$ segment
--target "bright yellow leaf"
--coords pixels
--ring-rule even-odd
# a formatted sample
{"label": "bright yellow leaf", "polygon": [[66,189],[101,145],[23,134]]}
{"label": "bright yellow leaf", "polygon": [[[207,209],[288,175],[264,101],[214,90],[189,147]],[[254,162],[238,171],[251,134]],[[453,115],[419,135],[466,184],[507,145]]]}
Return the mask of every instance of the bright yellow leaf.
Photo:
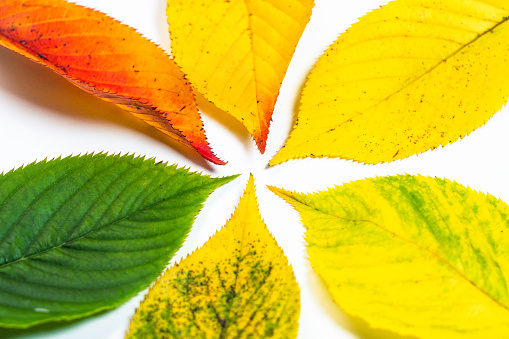
{"label": "bright yellow leaf", "polygon": [[210,239],[204,246],[164,273],[151,290],[133,318],[127,338],[252,338],[295,338],[297,334],[300,309],[300,292],[292,270],[286,258],[260,217],[256,202],[254,181],[251,176],[246,190],[235,213],[225,227]]}
{"label": "bright yellow leaf", "polygon": [[172,52],[176,60],[189,77],[195,87],[217,106],[228,112],[244,124],[263,154],[265,148],[267,136],[272,114],[282,81],[299,39],[310,17],[314,4],[313,0],[188,0],[168,0],[167,14],[172,44]]}
{"label": "bright yellow leaf", "polygon": [[509,95],[509,69],[506,64],[509,59],[509,2],[505,0],[397,0],[363,17],[336,41],[319,60],[311,73],[303,91],[300,111],[295,125],[286,144],[271,161],[271,166],[291,159],[309,157],[338,157],[372,164],[400,159],[450,143],[465,136],[483,124],[506,103]]}
{"label": "bright yellow leaf", "polygon": [[507,338],[509,334],[509,291],[507,283],[509,275],[509,206],[492,196],[477,192],[453,182],[436,178],[406,175],[362,180],[315,194],[298,194],[275,188],[270,188],[298,210],[307,229],[306,236],[309,259],[314,269],[321,277],[336,301],[347,313],[364,318],[372,326],[422,338],[472,339],[489,338]]}

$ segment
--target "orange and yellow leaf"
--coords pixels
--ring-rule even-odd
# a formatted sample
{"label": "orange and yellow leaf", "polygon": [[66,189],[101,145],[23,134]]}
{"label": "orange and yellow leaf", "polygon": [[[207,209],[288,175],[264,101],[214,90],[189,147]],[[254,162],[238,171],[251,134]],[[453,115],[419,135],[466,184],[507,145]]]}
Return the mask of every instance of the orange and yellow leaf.
{"label": "orange and yellow leaf", "polygon": [[291,267],[286,258],[259,215],[255,194],[254,180],[251,176],[245,192],[234,214],[223,229],[214,235],[204,246],[164,273],[151,289],[132,320],[127,339],[172,338],[222,338],[226,339],[259,338],[296,338],[300,311],[300,291]]}
{"label": "orange and yellow leaf", "polygon": [[226,111],[243,123],[256,142],[259,150],[264,153],[268,131],[274,107],[285,73],[301,35],[310,17],[314,4],[313,0],[234,0],[230,1],[218,0],[168,0],[167,12],[173,55],[198,90],[217,106]]}
{"label": "orange and yellow leaf", "polygon": [[509,95],[509,69],[506,64],[509,59],[509,2],[505,0],[396,0],[364,16],[336,41],[317,62],[306,83],[296,123],[285,145],[271,161],[272,166],[291,159],[310,157],[337,157],[372,164],[400,159],[448,144],[465,136],[483,124],[506,103]]}
{"label": "orange and yellow leaf", "polygon": [[112,102],[181,143],[195,149],[205,158],[216,164],[225,164],[213,154],[204,134],[202,123],[191,88],[183,73],[164,51],[131,28],[99,12],[61,0],[2,0],[0,4],[0,44],[48,67],[82,89],[103,99]]}

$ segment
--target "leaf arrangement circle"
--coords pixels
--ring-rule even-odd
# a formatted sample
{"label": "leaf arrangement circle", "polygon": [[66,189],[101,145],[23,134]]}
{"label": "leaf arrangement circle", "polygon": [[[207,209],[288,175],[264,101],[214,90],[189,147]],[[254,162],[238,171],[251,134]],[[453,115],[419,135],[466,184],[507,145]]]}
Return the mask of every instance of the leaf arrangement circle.
{"label": "leaf arrangement circle", "polygon": [[[347,314],[364,319],[370,326],[421,338],[506,338],[509,334],[509,290],[506,283],[509,272],[509,207],[500,200],[445,179],[411,175],[398,175],[359,180],[309,195],[272,186],[268,188],[298,211],[304,226],[308,259],[335,301]],[[196,92],[235,118],[247,129],[261,154],[265,153],[274,108],[289,64],[314,7],[314,0],[168,0],[166,10],[175,62],[160,48],[133,29],[97,11],[61,0],[4,0],[0,2],[0,44],[47,67],[85,91],[114,104],[216,165],[225,165],[208,143],[196,98]],[[365,15],[337,39],[318,60],[304,84],[294,124],[284,145],[256,175],[277,170],[283,162],[306,158],[337,158],[354,162],[349,165],[390,163],[458,141],[489,120],[509,98],[509,71],[505,64],[509,56],[509,6],[505,0],[396,0]],[[24,328],[49,321],[77,319],[116,306],[151,284],[182,244],[209,194],[235,177],[215,178],[142,158],[99,153],[34,163],[0,175],[0,327]],[[158,277],[131,321],[127,338],[240,338],[296,338],[301,305],[298,280],[287,258],[261,218],[252,174],[239,204],[229,221],[207,243]]]}

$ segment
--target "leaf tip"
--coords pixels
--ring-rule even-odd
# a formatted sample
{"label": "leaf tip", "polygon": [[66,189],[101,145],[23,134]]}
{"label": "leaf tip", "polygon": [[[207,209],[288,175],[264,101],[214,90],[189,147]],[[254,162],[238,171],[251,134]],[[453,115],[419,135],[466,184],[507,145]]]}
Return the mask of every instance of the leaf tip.
{"label": "leaf tip", "polygon": [[266,149],[266,141],[267,135],[265,135],[265,138],[261,139],[255,139],[255,140],[257,147],[261,154],[264,154]]}
{"label": "leaf tip", "polygon": [[284,189],[273,186],[267,185],[267,188],[271,191],[276,195],[286,201],[290,201],[288,200],[291,199],[292,194],[291,192]]}

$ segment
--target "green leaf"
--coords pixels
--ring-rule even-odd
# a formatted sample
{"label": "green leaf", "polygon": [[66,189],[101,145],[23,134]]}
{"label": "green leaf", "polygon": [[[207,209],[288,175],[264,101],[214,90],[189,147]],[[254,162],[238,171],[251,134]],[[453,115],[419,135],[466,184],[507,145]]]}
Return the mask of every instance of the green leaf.
{"label": "green leaf", "polygon": [[371,326],[423,338],[507,338],[509,329],[509,206],[492,196],[477,192],[453,182],[436,178],[405,175],[362,180],[310,195],[287,192],[276,188],[271,189],[298,210],[307,229],[306,236],[309,258],[314,269],[321,277],[335,300],[347,313],[364,318]]}
{"label": "green leaf", "polygon": [[233,179],[233,177],[214,179],[171,166],[134,156],[109,156],[97,154],[46,161],[35,163],[0,176],[0,325],[6,327],[25,327],[48,321],[78,318],[118,305],[146,287],[160,274],[176,250],[180,247],[204,201],[215,188]]}

